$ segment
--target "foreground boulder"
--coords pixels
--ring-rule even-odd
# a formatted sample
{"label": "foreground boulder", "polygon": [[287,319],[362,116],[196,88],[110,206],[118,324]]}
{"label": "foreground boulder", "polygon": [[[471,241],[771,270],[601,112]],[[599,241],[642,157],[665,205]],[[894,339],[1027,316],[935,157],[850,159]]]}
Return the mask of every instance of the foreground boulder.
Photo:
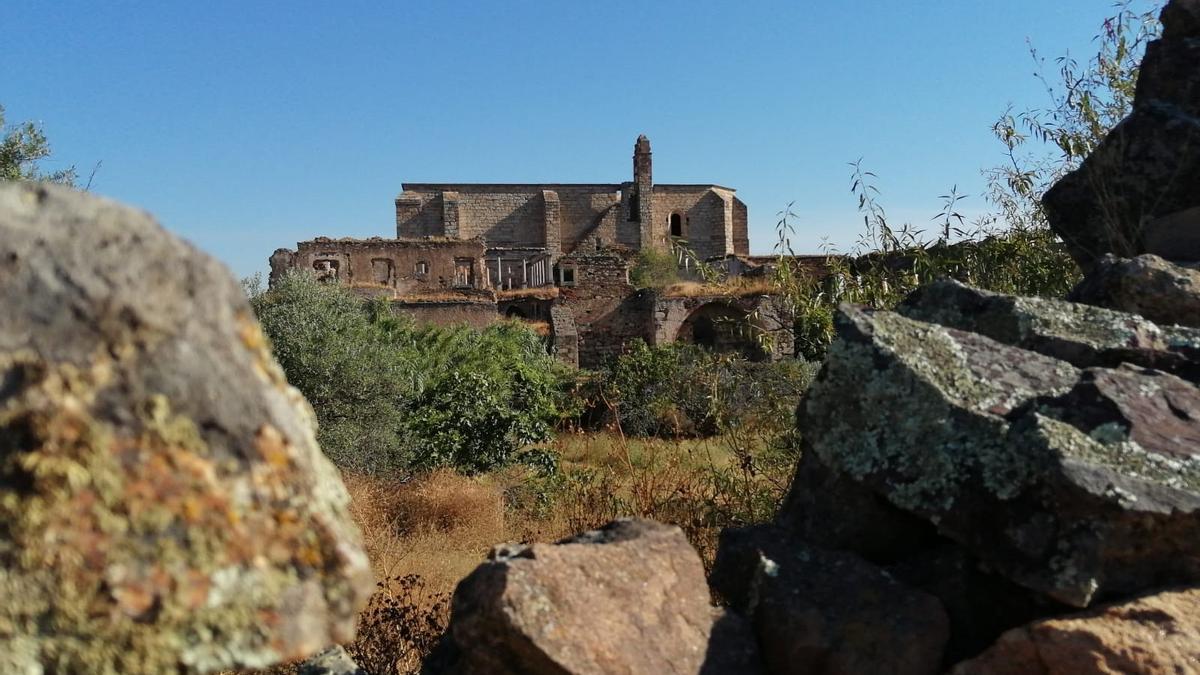
{"label": "foreground boulder", "polygon": [[806,450],[836,475],[844,476],[885,499],[893,507],[925,520],[998,573],[1063,603],[1085,608],[1095,598],[1141,591],[1151,579],[1159,583],[1200,581],[1200,389],[1164,372],[1127,367],[1078,369],[1061,360],[1006,345],[983,336],[909,319],[896,314],[844,307],[838,321],[839,337],[797,415]]}
{"label": "foreground boulder", "polygon": [[775,526],[724,530],[711,581],[714,589],[751,620],[767,670],[773,674],[872,673],[902,675],[925,675],[939,672],[950,630],[946,613],[937,598],[903,585],[881,569],[852,554],[824,550],[791,540]]}
{"label": "foreground boulder", "polygon": [[1139,315],[1165,326],[1176,325],[1200,328],[1200,271],[1193,265],[1177,265],[1153,255],[1142,255],[1132,259],[1124,259],[1108,256],[1098,262],[1093,272],[1074,289],[1069,297],[1072,301]]}
{"label": "foreground boulder", "polygon": [[954,675],[1076,675],[1090,673],[1119,673],[1127,675],[1167,675],[1200,671],[1200,590],[1189,589],[1163,592],[1081,614],[1045,620],[1007,632],[986,652],[974,659],[958,665],[953,671]]}
{"label": "foreground boulder", "polygon": [[679,529],[643,520],[624,520],[559,543],[497,548],[488,560],[460,583],[454,595],[449,632],[440,652],[427,665],[427,672],[519,674],[566,674],[761,673],[753,636],[739,617],[711,607],[701,561]]}
{"label": "foreground boulder", "polygon": [[220,264],[164,231],[147,215],[89,195],[51,186],[2,183],[0,193],[0,548],[0,673],[135,673],[204,672],[239,667],[259,667],[302,656],[352,636],[358,610],[371,590],[367,561],[347,511],[348,494],[314,440],[311,412],[298,393],[287,385],[237,284]]}
{"label": "foreground boulder", "polygon": [[1200,190],[1200,112],[1200,38],[1200,0],[1172,0],[1162,12],[1163,36],[1146,47],[1131,114],[1114,128],[1082,165],[1047,192],[1042,202],[1052,229],[1061,236],[1071,254],[1086,272],[1107,252],[1128,258],[1147,252],[1175,259],[1200,261]]}

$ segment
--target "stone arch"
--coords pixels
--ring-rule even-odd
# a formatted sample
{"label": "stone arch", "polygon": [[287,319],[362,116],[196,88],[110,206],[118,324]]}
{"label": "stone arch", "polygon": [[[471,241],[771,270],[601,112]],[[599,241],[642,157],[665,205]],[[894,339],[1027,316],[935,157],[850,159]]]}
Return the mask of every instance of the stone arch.
{"label": "stone arch", "polygon": [[729,302],[717,300],[705,303],[693,309],[681,323],[674,341],[691,343],[716,352],[736,352],[751,360],[765,360],[770,357],[757,338],[763,329],[749,312]]}

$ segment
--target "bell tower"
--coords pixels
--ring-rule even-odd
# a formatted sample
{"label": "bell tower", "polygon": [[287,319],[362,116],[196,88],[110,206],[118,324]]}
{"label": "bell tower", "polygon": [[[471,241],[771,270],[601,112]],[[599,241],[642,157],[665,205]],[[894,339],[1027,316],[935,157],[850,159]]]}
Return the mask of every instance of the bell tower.
{"label": "bell tower", "polygon": [[644,134],[638,137],[634,147],[633,162],[634,183],[632,207],[630,217],[640,223],[641,249],[654,248],[659,239],[654,218],[653,206],[652,156],[650,142]]}

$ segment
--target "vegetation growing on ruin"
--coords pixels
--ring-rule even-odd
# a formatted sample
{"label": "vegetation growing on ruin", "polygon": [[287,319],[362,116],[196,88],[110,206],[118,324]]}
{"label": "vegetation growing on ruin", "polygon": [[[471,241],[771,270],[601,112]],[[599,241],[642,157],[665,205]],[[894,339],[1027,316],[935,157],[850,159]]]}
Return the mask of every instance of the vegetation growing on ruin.
{"label": "vegetation growing on ruin", "polygon": [[630,283],[637,288],[661,288],[679,281],[678,263],[674,255],[669,252],[665,252],[652,249],[646,249],[638,252],[634,265],[630,271]]}

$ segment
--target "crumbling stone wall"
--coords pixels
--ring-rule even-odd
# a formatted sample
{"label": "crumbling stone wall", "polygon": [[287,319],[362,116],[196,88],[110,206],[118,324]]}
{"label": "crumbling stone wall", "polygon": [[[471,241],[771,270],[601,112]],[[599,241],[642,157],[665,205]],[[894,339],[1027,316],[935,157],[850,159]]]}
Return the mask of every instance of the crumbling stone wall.
{"label": "crumbling stone wall", "polygon": [[576,254],[560,259],[560,269],[572,269],[575,280],[574,286],[565,286],[561,289],[558,305],[571,313],[576,324],[580,366],[587,368],[599,366],[608,359],[622,352],[626,344],[634,339],[649,340],[646,294],[638,292],[629,282],[628,274],[632,263],[628,257],[614,252],[603,252],[596,254]]}
{"label": "crumbling stone wall", "polygon": [[563,307],[550,307],[550,314],[552,350],[555,357],[568,364],[578,366],[579,362],[578,335],[577,328],[573,315]]}
{"label": "crumbling stone wall", "polygon": [[502,317],[496,310],[495,302],[462,300],[460,301],[413,302],[395,302],[392,306],[394,312],[408,316],[418,323],[441,326],[464,325],[481,329],[500,321]]}
{"label": "crumbling stone wall", "polygon": [[699,344],[722,351],[740,351],[749,358],[766,358],[777,360],[794,355],[794,333],[791,320],[780,303],[772,296],[752,296],[741,298],[723,296],[673,297],[655,294],[651,303],[649,332],[651,344],[665,344],[678,341]]}
{"label": "crumbling stone wall", "polygon": [[[275,281],[288,269],[312,270],[320,278],[353,287],[369,287],[393,289],[396,297],[435,292],[464,286],[478,288],[486,286],[487,275],[484,270],[484,245],[479,240],[446,240],[334,239],[321,237],[298,243],[297,250],[279,249],[271,258],[271,282]],[[470,267],[464,274],[463,265]]]}

